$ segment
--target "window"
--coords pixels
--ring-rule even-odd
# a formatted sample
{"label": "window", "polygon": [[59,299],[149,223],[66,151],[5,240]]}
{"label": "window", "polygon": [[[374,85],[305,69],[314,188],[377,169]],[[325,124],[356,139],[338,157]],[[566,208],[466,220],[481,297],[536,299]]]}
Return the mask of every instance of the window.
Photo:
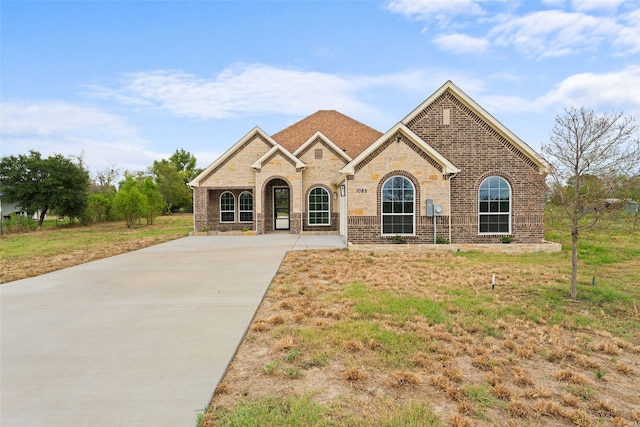
{"label": "window", "polygon": [[246,191],[241,193],[239,197],[239,222],[253,222],[253,196],[250,192]]}
{"label": "window", "polygon": [[415,213],[415,190],[413,184],[408,179],[401,176],[393,176],[384,183],[382,190],[382,234],[414,234]]}
{"label": "window", "polygon": [[479,232],[493,234],[510,234],[511,205],[510,201],[511,195],[511,190],[507,181],[500,177],[496,176],[492,176],[485,179],[481,184],[479,190]]}
{"label": "window", "polygon": [[330,225],[330,199],[329,192],[325,189],[321,187],[315,187],[309,192],[308,201],[308,221],[309,225]]}
{"label": "window", "polygon": [[229,192],[224,192],[220,198],[220,222],[235,222],[235,198],[233,194]]}

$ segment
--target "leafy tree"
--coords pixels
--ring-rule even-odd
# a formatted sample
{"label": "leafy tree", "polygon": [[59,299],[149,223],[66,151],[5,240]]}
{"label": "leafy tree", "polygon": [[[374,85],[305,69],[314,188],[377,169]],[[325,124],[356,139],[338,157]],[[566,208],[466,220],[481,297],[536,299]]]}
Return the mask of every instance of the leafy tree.
{"label": "leafy tree", "polygon": [[147,203],[145,212],[144,213],[148,225],[153,224],[153,220],[159,215],[161,215],[166,204],[163,196],[159,193],[157,184],[153,181],[151,177],[147,177],[142,184],[141,189],[142,193],[145,195]]}
{"label": "leafy tree", "polygon": [[115,196],[115,192],[101,192],[97,193],[93,193],[89,194],[86,218],[88,222],[102,222],[114,220],[113,205],[113,200]]}
{"label": "leafy tree", "polygon": [[176,170],[182,174],[185,180],[185,183],[189,182],[199,174],[202,170],[196,168],[196,163],[197,161],[195,156],[181,148],[181,149],[175,151],[175,152],[168,160],[174,165]]}
{"label": "leafy tree", "polygon": [[148,209],[147,197],[143,193],[140,188],[140,183],[136,179],[129,175],[121,185],[113,201],[113,206],[116,212],[124,218],[127,228],[131,227],[145,215]]}
{"label": "leafy tree", "polygon": [[197,176],[202,170],[196,168],[196,159],[194,155],[182,149],[176,151],[168,160],[164,159],[159,161],[155,161],[150,171],[154,176],[160,192],[167,202],[167,206],[170,211],[177,211],[181,209],[187,210],[191,210],[192,206],[192,191],[187,187],[187,183]]}
{"label": "leafy tree", "polygon": [[119,170],[113,165],[97,172],[93,176],[89,191],[88,204],[86,215],[87,222],[102,222],[115,220],[116,216],[113,210],[113,200],[117,192],[116,185],[116,180],[119,174]]}
{"label": "leafy tree", "polygon": [[44,159],[39,152],[31,150],[29,155],[5,156],[0,159],[0,189],[8,200],[17,204],[23,209],[29,211],[40,211],[38,226],[41,226],[48,211],[53,210],[60,216],[67,216],[71,219],[80,218],[84,215],[87,205],[89,181],[89,174],[80,161],[77,163],[59,154]]}
{"label": "leafy tree", "polygon": [[165,200],[159,192],[158,187],[151,177],[142,178],[138,176],[127,174],[113,200],[113,205],[116,212],[123,217],[128,228],[130,227],[142,218],[146,219],[147,224],[151,225],[156,217],[161,214],[165,204]]}
{"label": "leafy tree", "polygon": [[594,227],[607,211],[601,208],[605,199],[618,184],[617,178],[640,160],[640,141],[634,136],[638,130],[638,125],[634,118],[618,113],[598,115],[591,110],[583,108],[567,108],[564,115],[556,117],[549,144],[543,145],[542,150],[551,162],[552,168],[550,175],[555,200],[570,223],[572,242],[572,263],[571,298],[577,299],[577,248],[580,232]]}
{"label": "leafy tree", "polygon": [[151,169],[157,183],[159,192],[163,195],[167,203],[167,206],[170,211],[176,211],[182,208],[189,208],[192,204],[192,195],[191,191],[187,186],[183,174],[180,173],[171,162],[164,159],[160,161],[155,161]]}

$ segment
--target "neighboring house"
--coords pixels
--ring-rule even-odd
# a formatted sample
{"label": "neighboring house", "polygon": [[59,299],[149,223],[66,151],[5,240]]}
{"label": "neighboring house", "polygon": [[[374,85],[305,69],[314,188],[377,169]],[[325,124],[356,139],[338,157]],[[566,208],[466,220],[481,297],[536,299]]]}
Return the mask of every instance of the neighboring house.
{"label": "neighboring house", "polygon": [[627,200],[619,199],[614,199],[608,198],[610,199],[604,199],[604,208],[607,210],[617,210],[624,211],[630,214],[637,214],[639,207],[639,202],[633,200],[625,199]]}
{"label": "neighboring house", "polygon": [[8,202],[5,197],[4,193],[0,192],[0,215],[4,218],[9,218],[10,215],[14,213],[22,214],[22,210],[14,203]]}
{"label": "neighboring house", "polygon": [[335,111],[319,111],[270,137],[257,126],[189,183],[194,190],[195,230],[254,230],[260,234],[283,230],[293,233],[320,232],[340,234],[353,244],[392,243],[400,239],[410,243],[434,243],[435,235],[454,243],[498,243],[501,236],[507,235],[520,243],[542,243],[544,232],[545,176],[549,166],[540,156],[457,87],[450,80],[397,124],[383,134]]}
{"label": "neighboring house", "polygon": [[[0,192],[0,217],[3,219],[8,219],[11,214],[19,214],[24,216],[28,216],[28,213],[24,211],[21,207],[14,203],[7,201],[4,195],[4,193]],[[38,209],[32,216],[33,220],[38,220],[40,212]]]}

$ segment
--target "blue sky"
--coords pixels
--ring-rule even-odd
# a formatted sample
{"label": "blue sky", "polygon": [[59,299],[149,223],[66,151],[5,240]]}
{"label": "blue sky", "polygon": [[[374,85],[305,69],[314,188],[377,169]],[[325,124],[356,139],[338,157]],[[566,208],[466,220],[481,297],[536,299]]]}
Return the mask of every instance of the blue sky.
{"label": "blue sky", "polygon": [[482,0],[288,1],[4,1],[0,2],[1,57],[0,120],[1,155],[26,153],[30,150],[82,157],[92,173],[113,166],[121,170],[142,170],[181,147],[196,155],[200,167],[205,167],[257,125],[270,135],[318,110],[335,109],[384,133],[450,79],[484,108],[537,151],[547,140],[555,118],[567,106],[584,106],[600,112],[620,111],[637,116],[640,111],[640,0],[606,0],[486,1]]}

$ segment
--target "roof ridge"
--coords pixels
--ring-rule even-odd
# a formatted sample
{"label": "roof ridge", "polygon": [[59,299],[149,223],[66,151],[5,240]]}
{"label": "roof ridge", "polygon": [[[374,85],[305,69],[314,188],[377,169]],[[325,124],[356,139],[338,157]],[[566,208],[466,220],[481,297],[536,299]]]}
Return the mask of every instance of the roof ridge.
{"label": "roof ridge", "polygon": [[336,110],[318,110],[312,114],[271,135],[274,140],[287,148],[290,152],[294,152],[314,134],[319,131],[334,142],[339,148],[348,152],[349,156],[354,157],[376,140],[383,133],[371,127]]}

